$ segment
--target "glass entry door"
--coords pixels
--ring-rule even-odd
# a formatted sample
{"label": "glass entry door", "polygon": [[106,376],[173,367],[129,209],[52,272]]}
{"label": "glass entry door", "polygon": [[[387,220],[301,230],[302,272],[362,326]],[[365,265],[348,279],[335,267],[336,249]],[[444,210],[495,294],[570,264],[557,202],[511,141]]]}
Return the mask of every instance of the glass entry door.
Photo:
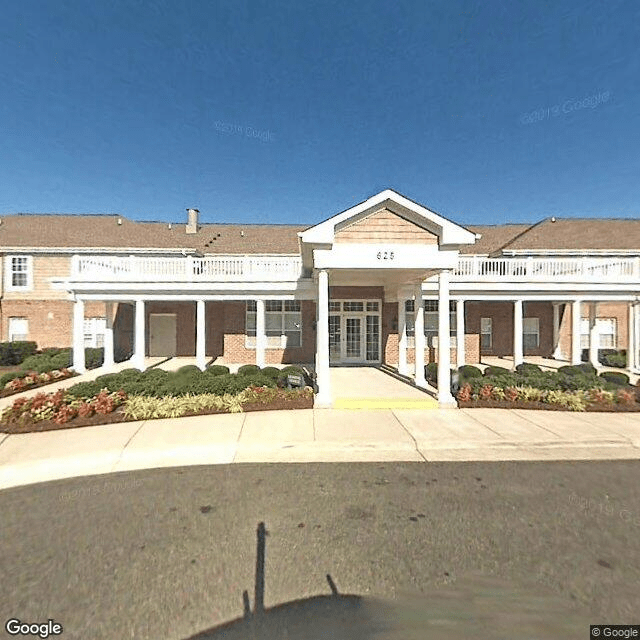
{"label": "glass entry door", "polygon": [[381,359],[381,302],[377,300],[331,300],[329,318],[329,358],[330,364],[355,364],[378,363]]}
{"label": "glass entry door", "polygon": [[344,329],[345,339],[344,362],[361,362],[364,360],[363,353],[364,342],[362,338],[362,317],[346,316],[344,318],[345,331]]}

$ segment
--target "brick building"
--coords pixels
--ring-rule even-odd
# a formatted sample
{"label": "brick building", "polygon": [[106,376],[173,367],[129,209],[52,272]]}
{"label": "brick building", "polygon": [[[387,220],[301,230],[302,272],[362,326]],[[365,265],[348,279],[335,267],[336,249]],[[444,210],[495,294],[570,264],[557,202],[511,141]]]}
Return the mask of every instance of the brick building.
{"label": "brick building", "polygon": [[[320,389],[318,402],[329,401],[329,365],[389,363],[424,385],[423,362],[438,360],[439,374],[447,378],[450,364],[477,363],[486,355],[513,355],[515,365],[531,354],[579,362],[585,348],[594,362],[599,348],[627,349],[630,369],[638,370],[640,269],[640,219],[545,219],[535,224],[462,227],[389,189],[310,228],[282,225],[199,224],[197,209],[189,210],[186,224],[131,221],[118,215],[7,215],[0,220],[0,249],[3,253],[0,304],[0,340],[33,339],[40,346],[104,346],[106,362],[131,357],[133,366],[142,366],[145,356],[193,355],[201,367],[212,359],[228,363],[306,363],[315,365]],[[83,349],[75,348],[77,370],[84,369]],[[446,385],[439,391],[442,404],[452,402]]]}

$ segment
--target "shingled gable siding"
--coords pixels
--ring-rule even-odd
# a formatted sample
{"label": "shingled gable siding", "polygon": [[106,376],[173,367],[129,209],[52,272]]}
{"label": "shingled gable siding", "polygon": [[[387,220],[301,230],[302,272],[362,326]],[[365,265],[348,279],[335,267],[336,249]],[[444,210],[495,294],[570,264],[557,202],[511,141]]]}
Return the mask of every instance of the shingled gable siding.
{"label": "shingled gable siding", "polygon": [[424,244],[433,245],[438,244],[438,237],[432,233],[386,209],[381,209],[335,232],[335,243],[369,243],[388,242],[406,244]]}

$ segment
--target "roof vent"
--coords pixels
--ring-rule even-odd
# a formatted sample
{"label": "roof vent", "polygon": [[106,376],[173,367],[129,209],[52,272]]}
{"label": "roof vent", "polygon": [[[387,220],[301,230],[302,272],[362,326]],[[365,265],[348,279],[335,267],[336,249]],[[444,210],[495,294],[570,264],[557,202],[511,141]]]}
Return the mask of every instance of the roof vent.
{"label": "roof vent", "polygon": [[122,225],[122,218],[118,218],[117,223],[118,225]]}
{"label": "roof vent", "polygon": [[172,224],[170,223],[168,223],[168,229],[171,230],[172,228]]}
{"label": "roof vent", "polygon": [[244,235],[244,230],[241,230],[240,232],[240,236],[243,237],[244,237],[245,233]]}
{"label": "roof vent", "polygon": [[552,217],[551,220],[552,223],[555,223],[556,222],[556,218],[554,217]]}
{"label": "roof vent", "polygon": [[199,210],[192,208],[187,209],[188,217],[188,222],[185,230],[187,234],[193,234],[197,233],[198,227],[198,218]]}

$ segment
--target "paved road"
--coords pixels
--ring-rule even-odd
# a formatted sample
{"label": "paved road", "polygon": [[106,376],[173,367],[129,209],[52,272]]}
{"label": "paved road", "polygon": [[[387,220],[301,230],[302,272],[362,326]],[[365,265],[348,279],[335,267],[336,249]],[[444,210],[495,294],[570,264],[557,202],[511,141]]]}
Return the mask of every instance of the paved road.
{"label": "paved road", "polygon": [[[244,590],[254,611],[256,606],[257,527],[265,522],[264,607],[268,608],[299,599],[312,599],[253,619],[253,634],[217,631],[200,637],[336,638],[588,638],[588,623],[640,623],[640,463],[636,461],[595,462],[259,464],[159,469],[64,480],[0,491],[0,616],[31,622],[53,619],[64,626],[63,639],[183,639],[242,617]],[[282,630],[285,624],[311,624],[314,630],[295,635]],[[329,574],[337,592],[362,598],[310,598],[331,594]],[[352,624],[342,635],[333,627]],[[519,628],[527,619],[529,631]]]}

